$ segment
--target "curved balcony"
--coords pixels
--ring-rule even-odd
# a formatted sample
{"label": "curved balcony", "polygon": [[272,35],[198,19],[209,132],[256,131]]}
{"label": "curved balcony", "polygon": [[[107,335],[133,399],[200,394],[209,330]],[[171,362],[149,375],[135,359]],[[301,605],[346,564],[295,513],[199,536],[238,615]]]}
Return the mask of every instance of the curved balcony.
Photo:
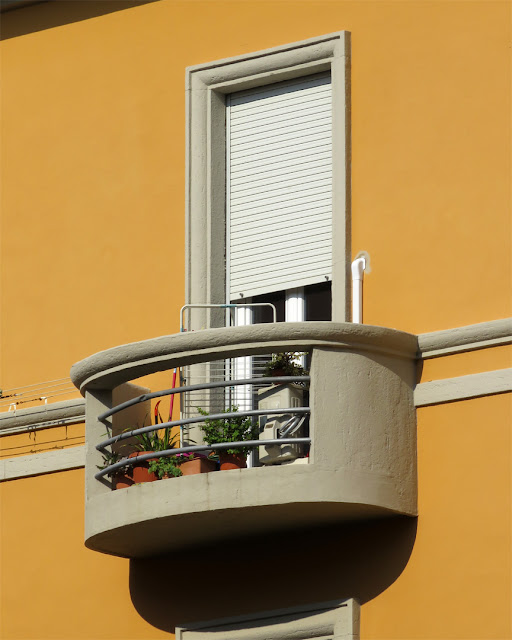
{"label": "curved balcony", "polygon": [[[319,526],[335,521],[389,516],[395,514],[416,516],[416,428],[413,398],[417,337],[387,328],[345,323],[309,322],[258,325],[183,333],[125,345],[100,352],[72,366],[71,379],[86,397],[86,435],[87,441],[85,527],[86,546],[94,550],[127,557],[149,556],[248,534],[276,532],[299,526]],[[142,401],[149,399],[145,390],[127,383],[147,374],[203,363],[207,373],[212,363],[240,357],[286,351],[306,351],[311,355],[309,406],[296,412],[311,413],[307,441],[311,443],[308,457],[291,464],[279,464],[187,476],[138,485],[125,490],[112,491],[109,484],[96,477],[102,456],[97,447],[105,440],[106,427],[120,434],[118,417],[131,411],[130,423],[141,425]],[[125,401],[126,410],[116,413],[111,408]],[[260,410],[246,410],[250,414],[266,413]],[[261,440],[251,444],[261,448]]]}

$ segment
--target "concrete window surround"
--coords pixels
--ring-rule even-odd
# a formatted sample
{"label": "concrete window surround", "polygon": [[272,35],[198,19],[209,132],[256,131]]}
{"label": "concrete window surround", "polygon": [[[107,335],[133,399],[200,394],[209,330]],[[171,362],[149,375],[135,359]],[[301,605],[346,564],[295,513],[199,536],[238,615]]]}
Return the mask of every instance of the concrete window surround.
{"label": "concrete window surround", "polygon": [[317,603],[306,606],[263,612],[255,614],[205,622],[176,628],[176,640],[205,640],[209,638],[218,638],[224,640],[260,640],[293,638],[297,640],[313,640],[313,638],[336,638],[336,640],[358,640],[360,636],[360,605],[355,599],[348,599],[341,602],[331,602]]}
{"label": "concrete window surround", "polygon": [[[186,71],[187,154],[186,161],[186,303],[225,303],[226,208],[225,195],[226,163],[226,95],[234,92],[319,73],[330,72],[332,84],[332,159],[333,169],[332,232],[333,244],[332,321],[344,322],[349,319],[350,279],[350,33],[338,32],[258,52],[190,67]],[[193,329],[224,326],[224,313],[219,311],[195,310]]]}

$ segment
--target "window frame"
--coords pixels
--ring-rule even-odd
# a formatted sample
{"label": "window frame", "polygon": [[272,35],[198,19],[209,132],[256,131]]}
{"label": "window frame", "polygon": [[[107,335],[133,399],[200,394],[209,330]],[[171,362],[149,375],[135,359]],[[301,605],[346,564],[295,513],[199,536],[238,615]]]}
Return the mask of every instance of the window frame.
{"label": "window frame", "polygon": [[176,640],[200,640],[217,637],[221,640],[267,640],[271,638],[278,640],[292,637],[297,640],[360,640],[360,606],[357,600],[350,598],[342,601],[332,601],[235,617],[214,620],[177,627],[175,628]]}
{"label": "window frame", "polygon": [[[332,169],[333,173],[332,214],[332,320],[340,322],[348,321],[350,309],[350,44],[350,33],[342,31],[270,49],[186,68],[186,271],[186,303],[225,304],[226,286],[226,94],[324,72],[331,73],[333,111],[332,116]],[[186,328],[191,329],[225,326],[225,314],[221,310],[194,310],[194,323]]]}

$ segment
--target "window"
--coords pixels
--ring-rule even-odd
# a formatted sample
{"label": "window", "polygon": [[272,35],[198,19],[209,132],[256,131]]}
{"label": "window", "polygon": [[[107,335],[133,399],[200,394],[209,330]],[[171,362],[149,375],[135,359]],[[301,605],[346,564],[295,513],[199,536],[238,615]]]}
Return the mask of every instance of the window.
{"label": "window", "polygon": [[227,233],[226,244],[228,250],[226,259],[227,301],[233,301],[267,293],[301,287],[331,280],[332,200],[332,107],[330,74],[319,74],[227,95],[226,152]]}
{"label": "window", "polygon": [[[350,249],[349,162],[349,48],[349,33],[341,32],[252,54],[191,67],[187,71],[187,233],[186,300],[193,303],[223,303],[306,286],[331,287],[332,320],[348,320],[347,300],[350,289],[347,279]],[[194,322],[195,327],[224,326],[224,312],[215,311],[198,312],[205,314]],[[274,267],[270,258],[278,246],[284,249],[286,265]],[[269,166],[252,156],[253,145],[262,147],[273,164]],[[291,222],[297,215],[297,206],[304,219],[301,227]],[[266,213],[265,223],[253,213]],[[296,144],[282,148],[297,135]],[[273,191],[266,201],[265,188]],[[240,170],[240,158],[244,160],[244,169]]]}

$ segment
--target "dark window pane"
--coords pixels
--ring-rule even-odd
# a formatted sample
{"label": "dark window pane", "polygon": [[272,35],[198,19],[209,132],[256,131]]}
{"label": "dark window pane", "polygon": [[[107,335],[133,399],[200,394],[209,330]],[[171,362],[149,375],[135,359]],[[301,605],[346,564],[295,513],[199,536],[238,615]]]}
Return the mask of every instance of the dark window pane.
{"label": "dark window pane", "polygon": [[[285,318],[285,291],[278,291],[280,292],[275,292],[253,297],[251,302],[256,303],[268,302],[275,305],[277,312],[277,322],[284,322]],[[258,307],[253,310],[254,316],[254,324],[272,322],[273,318],[272,309],[269,307]]]}
{"label": "dark window pane", "polygon": [[331,282],[327,282],[308,286],[305,287],[306,311],[306,321],[330,321],[332,317]]}

